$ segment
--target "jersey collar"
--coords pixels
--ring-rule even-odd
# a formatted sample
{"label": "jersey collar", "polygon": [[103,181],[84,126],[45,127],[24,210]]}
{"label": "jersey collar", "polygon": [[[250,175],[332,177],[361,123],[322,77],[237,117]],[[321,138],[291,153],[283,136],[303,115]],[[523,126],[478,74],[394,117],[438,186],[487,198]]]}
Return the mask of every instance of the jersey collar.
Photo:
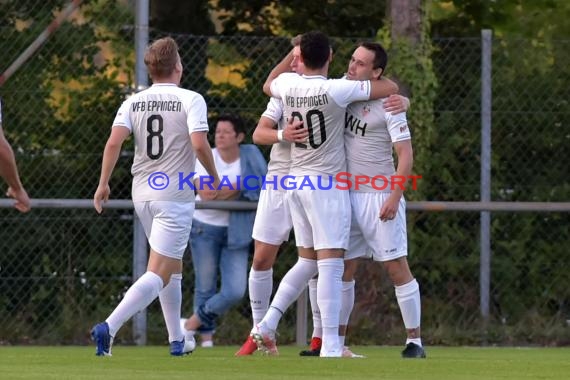
{"label": "jersey collar", "polygon": [[302,77],[308,79],[328,79],[325,76],[321,75],[308,75],[302,74]]}

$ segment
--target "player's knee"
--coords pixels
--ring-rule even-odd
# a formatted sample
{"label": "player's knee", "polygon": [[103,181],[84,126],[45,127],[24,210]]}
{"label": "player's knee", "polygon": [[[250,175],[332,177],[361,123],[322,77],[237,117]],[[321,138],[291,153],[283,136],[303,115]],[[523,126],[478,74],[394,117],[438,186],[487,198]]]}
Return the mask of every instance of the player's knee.
{"label": "player's knee", "polygon": [[394,285],[399,286],[407,283],[413,280],[413,276],[409,268],[406,257],[401,257],[397,259],[384,262],[384,266],[391,280]]}
{"label": "player's knee", "polygon": [[270,270],[273,266],[275,260],[273,256],[263,255],[256,255],[253,259],[252,264],[252,268],[257,271],[261,271]]}

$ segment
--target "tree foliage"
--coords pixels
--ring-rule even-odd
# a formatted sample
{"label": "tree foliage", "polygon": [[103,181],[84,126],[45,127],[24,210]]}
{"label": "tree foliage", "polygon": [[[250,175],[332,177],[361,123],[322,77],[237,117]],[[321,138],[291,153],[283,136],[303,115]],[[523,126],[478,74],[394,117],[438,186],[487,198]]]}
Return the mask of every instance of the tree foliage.
{"label": "tree foliage", "polygon": [[570,34],[570,25],[567,21],[570,10],[570,2],[554,0],[436,0],[432,2],[433,21],[432,28],[434,37],[478,37],[481,29],[492,29],[495,35],[502,37],[547,38],[568,38]]}
{"label": "tree foliage", "polygon": [[220,14],[220,19],[224,34],[232,35],[236,34],[263,35],[280,35],[291,36],[311,30],[320,30],[332,36],[341,37],[374,37],[377,31],[382,25],[384,19],[386,4],[385,0],[373,2],[362,0],[317,0],[313,1],[293,0],[284,1],[266,0],[241,1],[225,0],[220,0],[211,5],[212,9]]}

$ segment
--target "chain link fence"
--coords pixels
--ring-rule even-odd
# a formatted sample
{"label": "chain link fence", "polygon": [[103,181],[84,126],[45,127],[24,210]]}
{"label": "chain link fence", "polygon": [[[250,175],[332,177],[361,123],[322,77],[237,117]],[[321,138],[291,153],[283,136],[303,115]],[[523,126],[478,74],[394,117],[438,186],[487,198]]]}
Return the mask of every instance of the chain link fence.
{"label": "chain link fence", "polygon": [[[474,212],[408,212],[410,265],[422,288],[423,338],[430,344],[570,344],[570,259],[569,213],[492,213],[491,316],[486,322],[479,315],[479,214]],[[15,151],[24,183],[33,198],[90,199],[97,185],[102,151],[120,101],[133,92],[134,68],[133,12],[125,1],[86,2],[0,89],[3,107],[3,129]],[[88,344],[90,327],[113,309],[132,282],[133,210],[107,210],[100,216],[87,209],[36,209],[25,215],[0,207],[0,317],[0,344]],[[492,61],[492,201],[569,201],[568,172],[570,133],[567,121],[570,114],[570,41],[493,40]],[[425,149],[414,152],[423,176],[418,192],[411,194],[412,200],[478,201],[480,192],[481,113],[481,39],[434,39],[433,63],[438,82],[438,95],[434,106],[435,128]],[[172,35],[179,43],[185,69],[182,86],[204,94],[212,120],[220,112],[239,112],[248,122],[250,135],[268,100],[260,89],[268,72],[291,47],[288,38],[266,37]],[[349,344],[402,344],[405,334],[392,286],[378,264],[362,263],[357,275],[356,300],[349,333]],[[2,70],[33,42],[63,5],[64,1],[23,2],[1,2],[4,12],[0,16],[0,49],[3,53]],[[249,303],[247,299],[223,318],[216,333],[216,344],[239,344],[250,329]],[[126,145],[111,182],[113,199],[129,199],[132,145]],[[330,70],[331,78],[343,75],[356,39],[334,39],[335,57]],[[163,343],[167,340],[159,304],[149,306],[148,331],[150,343]],[[294,240],[282,247],[275,271],[275,286],[296,259]],[[193,288],[192,263],[186,262],[184,285],[184,314],[191,314]],[[280,341],[286,343],[295,341],[295,312],[290,310],[280,325]],[[118,336],[117,342],[133,343],[129,323]],[[166,34],[151,30],[150,40]],[[412,93],[411,128],[415,119]]]}

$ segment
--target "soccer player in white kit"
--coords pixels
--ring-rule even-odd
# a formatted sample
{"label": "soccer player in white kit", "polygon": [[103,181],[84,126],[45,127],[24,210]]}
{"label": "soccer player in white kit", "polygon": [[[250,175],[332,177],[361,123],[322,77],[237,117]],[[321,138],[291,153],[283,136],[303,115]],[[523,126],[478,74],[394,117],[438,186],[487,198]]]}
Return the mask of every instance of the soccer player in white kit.
{"label": "soccer player in white kit", "polygon": [[[338,334],[341,284],[344,251],[348,248],[351,212],[348,192],[337,189],[334,178],[338,173],[346,171],[346,164],[343,139],[345,110],[347,105],[355,101],[381,98],[397,92],[397,87],[393,82],[377,81],[351,81],[343,79],[333,80],[326,79],[330,57],[330,44],[327,36],[319,32],[308,32],[301,37],[301,60],[306,68],[303,76],[287,72],[275,78],[269,77],[264,86],[265,93],[283,100],[286,119],[302,120],[309,133],[307,143],[294,143],[291,154],[291,176],[302,183],[289,183],[288,197],[300,259],[284,277],[265,317],[252,331],[252,336],[260,349],[269,353],[276,352],[274,335],[279,321],[285,310],[298,296],[308,281],[318,272],[318,302],[322,320],[323,340],[321,357],[341,357],[343,350],[339,343]],[[314,186],[306,186],[307,181]]]}
{"label": "soccer player in white kit", "polygon": [[[345,345],[345,340],[349,318],[354,306],[355,288],[354,276],[358,267],[358,260],[350,259],[346,259],[351,253],[346,253],[344,264],[345,266],[343,275],[339,332],[339,337],[341,345]],[[311,307],[313,323],[313,331],[309,349],[300,352],[300,356],[320,356],[322,330],[321,325],[320,314],[317,303],[317,279],[314,278],[309,281],[309,298]],[[395,115],[402,112],[406,112],[410,104],[409,99],[401,95],[396,94],[382,100],[383,107],[385,111]],[[342,357],[362,357],[351,352],[346,346]],[[347,117],[345,125],[352,123],[353,119]],[[359,124],[352,127],[360,130]],[[349,134],[345,128],[345,139]],[[354,182],[354,176],[350,179]],[[378,103],[376,101],[369,103]],[[377,79],[373,77],[369,79]]]}
{"label": "soccer player in white kit", "polygon": [[[286,198],[286,192],[280,184],[281,179],[289,174],[291,155],[291,142],[304,142],[308,135],[307,129],[301,128],[301,124],[298,120],[295,124],[289,125],[283,120],[283,105],[281,99],[271,98],[255,129],[252,137],[255,144],[272,145],[266,178],[265,188],[261,190],[253,232],[255,248],[253,260],[249,275],[249,295],[252,313],[253,326],[257,325],[265,315],[268,309],[273,286],[273,268],[280,245],[288,240],[290,232],[293,226]],[[237,352],[236,356],[250,355],[258,349],[250,334],[247,339]],[[301,51],[294,39],[293,55],[298,59],[294,58],[290,65],[294,72],[300,73],[303,67],[297,62]]]}
{"label": "soccer player in white kit", "polygon": [[[407,260],[407,239],[404,192],[405,183],[401,180],[412,174],[413,154],[410,132],[405,113],[394,114],[385,110],[382,100],[373,100],[362,102],[352,103],[347,108],[345,130],[345,145],[347,161],[347,172],[351,174],[350,198],[352,209],[352,217],[349,246],[345,257],[347,268],[352,260],[372,254],[373,260],[382,262],[395,287],[395,292],[407,333],[406,347],[402,352],[403,358],[425,358],[425,353],[421,343],[420,330],[421,308],[419,285],[410,270]],[[367,79],[378,80],[385,69],[388,55],[379,43],[364,42],[354,51],[348,68],[347,79],[359,81]],[[395,170],[392,154],[392,146],[398,157],[398,166]],[[360,184],[355,183],[356,176],[361,176]],[[347,325],[348,314],[341,324]],[[345,283],[354,279],[345,277]]]}
{"label": "soccer player in white kit", "polygon": [[[182,71],[182,66],[176,42],[170,37],[157,40],[146,49],[144,60],[153,82],[151,87],[132,96],[121,105],[114,120],[112,130],[104,151],[100,181],[94,197],[94,205],[97,212],[102,213],[102,203],[108,200],[110,192],[109,180],[120,153],[123,142],[132,132],[135,144],[135,154],[131,172],[133,176],[132,195],[135,211],[141,222],[150,245],[150,251],[147,270],[128,290],[119,304],[105,321],[95,325],[91,334],[96,343],[96,356],[110,356],[113,338],[122,325],[137,312],[145,308],[155,299],[159,297],[168,332],[171,355],[180,356],[191,352],[195,346],[195,341],[185,341],[180,325],[181,301],[182,257],[188,242],[195,204],[190,175],[194,169],[197,156],[210,175],[214,177],[214,189],[220,183],[207,138],[208,127],[206,103],[200,94],[179,87]],[[214,199],[217,191],[212,190],[207,199]]]}
{"label": "soccer player in white kit", "polygon": [[7,196],[12,198],[16,201],[14,207],[21,212],[28,212],[30,209],[30,200],[27,193],[20,180],[17,166],[14,154],[11,146],[4,136],[2,125],[1,100],[0,102],[0,177],[4,178],[8,184]]}

